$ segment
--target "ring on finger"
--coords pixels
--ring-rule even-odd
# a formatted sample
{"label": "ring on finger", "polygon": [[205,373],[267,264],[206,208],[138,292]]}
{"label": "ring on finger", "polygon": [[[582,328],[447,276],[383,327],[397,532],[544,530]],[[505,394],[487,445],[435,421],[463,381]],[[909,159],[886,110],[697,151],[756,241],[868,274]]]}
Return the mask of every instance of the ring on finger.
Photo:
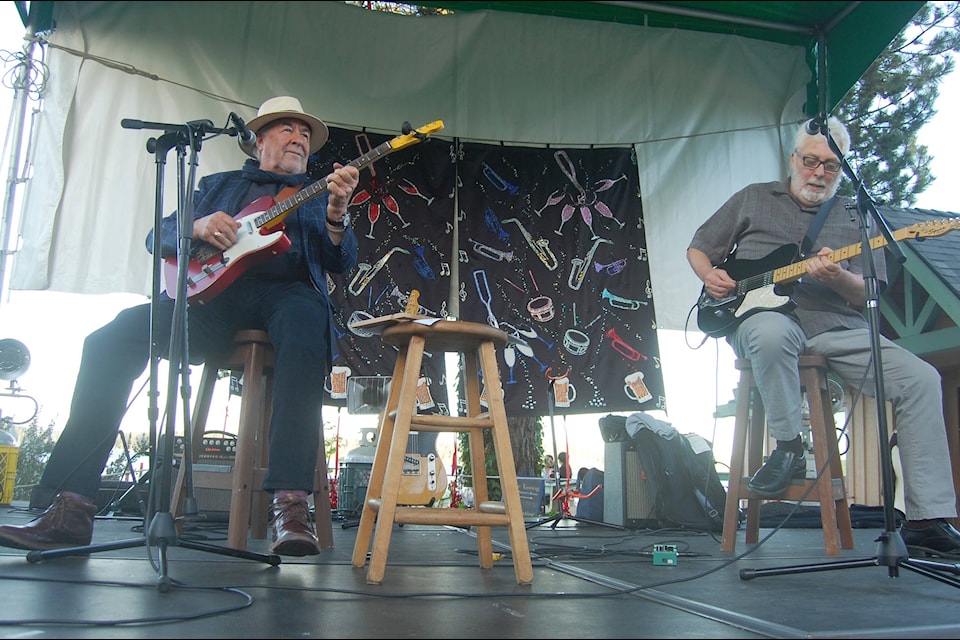
{"label": "ring on finger", "polygon": [[213,233],[214,238],[215,237],[219,237],[223,235],[220,231],[217,231]]}

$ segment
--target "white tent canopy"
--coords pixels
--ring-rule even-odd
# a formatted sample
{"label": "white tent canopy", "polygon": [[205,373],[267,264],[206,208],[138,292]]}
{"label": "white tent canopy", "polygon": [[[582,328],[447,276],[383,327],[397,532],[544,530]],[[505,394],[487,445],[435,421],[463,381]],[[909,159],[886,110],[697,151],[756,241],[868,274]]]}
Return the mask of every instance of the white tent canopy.
{"label": "white tent canopy", "polygon": [[[337,3],[271,2],[187,3],[57,2],[48,62],[50,67],[32,179],[26,192],[21,230],[24,244],[13,265],[12,288],[88,293],[124,292],[150,294],[152,274],[143,239],[153,223],[158,158],[146,151],[146,140],[160,132],[122,129],[122,118],[168,123],[207,119],[225,128],[230,110],[249,120],[263,100],[276,95],[296,95],[308,110],[334,126],[398,133],[404,120],[417,125],[443,119],[445,138],[537,146],[634,145],[636,152],[658,325],[666,329],[681,329],[701,287],[685,261],[685,249],[694,229],[734,192],[749,182],[783,177],[794,125],[802,119],[808,71],[803,48],[728,36],[537,16],[483,12],[427,17],[398,16]],[[207,140],[199,156],[197,176],[240,166],[244,158],[233,138]],[[176,208],[175,155],[169,155],[163,197],[165,213]]]}

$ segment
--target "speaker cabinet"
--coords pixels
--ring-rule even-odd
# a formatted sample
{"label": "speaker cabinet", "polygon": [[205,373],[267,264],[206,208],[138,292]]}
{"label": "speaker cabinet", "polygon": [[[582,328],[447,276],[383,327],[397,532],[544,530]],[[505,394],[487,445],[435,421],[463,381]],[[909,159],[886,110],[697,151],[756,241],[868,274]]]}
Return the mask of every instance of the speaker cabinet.
{"label": "speaker cabinet", "polygon": [[143,500],[145,506],[148,501],[148,496],[150,489],[150,482],[149,477],[143,477],[135,490],[132,482],[102,479],[97,496],[93,499],[99,513],[111,511],[119,515],[135,517],[142,517],[138,497]]}
{"label": "speaker cabinet", "polygon": [[[196,499],[198,511],[202,521],[218,523],[228,523],[230,513],[231,491],[227,490],[204,487],[194,487],[194,495]],[[251,513],[251,518],[255,515]]]}
{"label": "speaker cabinet", "polygon": [[659,523],[654,514],[654,501],[640,464],[636,442],[631,440],[605,441],[604,497],[603,502],[603,522],[627,528],[659,528]]}

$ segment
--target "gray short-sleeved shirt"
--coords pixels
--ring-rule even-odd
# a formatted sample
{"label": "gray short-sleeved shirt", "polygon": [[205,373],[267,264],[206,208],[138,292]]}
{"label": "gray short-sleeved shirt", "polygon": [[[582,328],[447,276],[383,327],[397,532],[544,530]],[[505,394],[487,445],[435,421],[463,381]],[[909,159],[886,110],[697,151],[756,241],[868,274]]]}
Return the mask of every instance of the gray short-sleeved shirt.
{"label": "gray short-sleeved shirt", "polygon": [[[734,195],[700,226],[688,247],[703,251],[717,267],[729,257],[740,272],[739,278],[764,272],[801,261],[799,247],[818,210],[804,209],[789,195],[789,180],[749,185]],[[833,329],[867,327],[868,323],[862,312],[849,306],[844,299],[827,286],[802,278],[786,290],[797,304],[792,313],[808,337]],[[846,249],[847,259],[837,261],[846,269],[859,274],[863,273],[859,216],[851,199],[837,197],[810,253],[812,255],[825,246],[837,252]],[[883,249],[872,251],[880,287],[885,282],[886,272]],[[781,248],[785,246],[795,247],[794,253]]]}

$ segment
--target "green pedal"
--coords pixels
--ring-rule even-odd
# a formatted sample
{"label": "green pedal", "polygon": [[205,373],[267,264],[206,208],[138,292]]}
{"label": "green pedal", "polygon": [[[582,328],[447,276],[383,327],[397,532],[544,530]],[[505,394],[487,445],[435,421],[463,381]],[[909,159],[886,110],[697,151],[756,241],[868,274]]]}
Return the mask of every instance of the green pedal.
{"label": "green pedal", "polygon": [[677,547],[676,545],[664,544],[654,544],[653,559],[653,565],[675,566],[678,560]]}

